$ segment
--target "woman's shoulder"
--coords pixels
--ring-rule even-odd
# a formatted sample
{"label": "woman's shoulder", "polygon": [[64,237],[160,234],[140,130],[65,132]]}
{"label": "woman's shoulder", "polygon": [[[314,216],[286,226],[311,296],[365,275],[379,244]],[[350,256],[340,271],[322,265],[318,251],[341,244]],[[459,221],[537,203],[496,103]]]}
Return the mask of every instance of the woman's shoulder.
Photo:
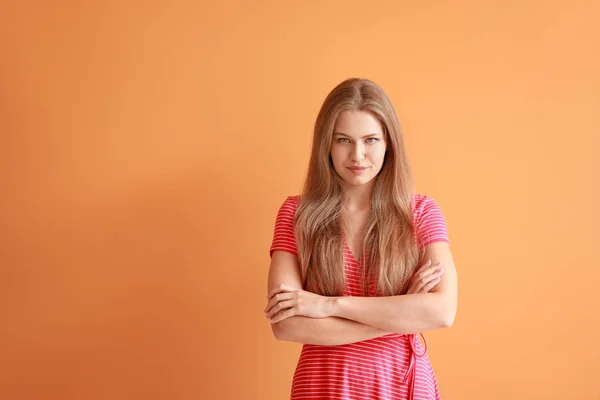
{"label": "woman's shoulder", "polygon": [[434,198],[424,194],[418,193],[414,193],[412,199],[411,205],[411,209],[413,216],[417,218],[425,213],[425,214],[431,211],[431,210],[435,210],[439,209],[439,206]]}
{"label": "woman's shoulder", "polygon": [[300,199],[300,195],[289,195],[291,196],[287,196],[284,202],[284,204],[293,205],[297,206],[299,203]]}
{"label": "woman's shoulder", "polygon": [[433,200],[432,198],[424,194],[418,193],[414,193],[412,197],[411,208],[412,208],[414,212],[422,208]]}
{"label": "woman's shoulder", "polygon": [[443,213],[439,205],[433,197],[417,193],[413,195],[411,206],[411,209],[413,217],[413,221],[417,226],[431,222],[435,222],[441,218],[443,218]]}
{"label": "woman's shoulder", "polygon": [[435,241],[449,241],[445,218],[441,209],[435,200],[429,196],[421,194],[414,194],[412,208],[413,220],[416,230],[417,240],[419,244],[419,248],[423,248]]}
{"label": "woman's shoulder", "polygon": [[295,214],[296,210],[297,210],[300,199],[300,195],[288,195],[283,202],[280,207],[280,212],[283,211],[290,213]]}

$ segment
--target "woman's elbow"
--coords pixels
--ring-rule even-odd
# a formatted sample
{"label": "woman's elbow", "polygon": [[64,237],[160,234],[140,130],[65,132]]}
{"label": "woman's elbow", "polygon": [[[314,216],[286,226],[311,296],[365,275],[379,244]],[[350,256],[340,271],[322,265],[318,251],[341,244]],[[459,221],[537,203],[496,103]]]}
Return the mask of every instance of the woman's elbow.
{"label": "woman's elbow", "polygon": [[285,321],[279,321],[281,322],[273,323],[271,324],[271,328],[274,336],[277,340],[282,341],[289,341],[289,339],[284,324],[281,323]]}
{"label": "woman's elbow", "polygon": [[452,326],[454,322],[454,316],[450,315],[448,315],[444,317],[441,322],[441,327],[444,328],[448,328]]}
{"label": "woman's elbow", "polygon": [[272,322],[271,327],[271,329],[274,337],[278,340],[282,340],[282,331],[278,324],[278,323],[273,324]]}
{"label": "woman's elbow", "polygon": [[440,321],[441,327],[446,328],[448,328],[452,326],[454,322],[456,314],[456,308],[447,308],[445,309],[444,309],[440,316]]}
{"label": "woman's elbow", "polygon": [[447,328],[453,325],[456,313],[456,307],[452,306],[445,298],[441,297],[440,298],[441,301],[432,309],[432,322],[439,328]]}

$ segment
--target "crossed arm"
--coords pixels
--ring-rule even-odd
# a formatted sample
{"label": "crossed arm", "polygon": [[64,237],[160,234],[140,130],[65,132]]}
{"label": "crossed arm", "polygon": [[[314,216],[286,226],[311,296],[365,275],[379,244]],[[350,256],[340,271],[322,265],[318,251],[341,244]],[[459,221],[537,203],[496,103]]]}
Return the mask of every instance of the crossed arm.
{"label": "crossed arm", "polygon": [[273,307],[275,294],[291,293],[295,299],[302,299],[304,310],[310,309],[310,317],[289,309],[288,314],[296,313],[291,316],[285,316],[286,309],[274,316],[277,321],[271,324],[275,337],[280,340],[310,344],[337,345],[356,342],[382,336],[393,333],[406,334],[417,333],[451,326],[455,317],[457,306],[457,273],[448,242],[438,241],[426,246],[423,260],[431,259],[432,263],[442,262],[444,273],[439,282],[429,292],[394,296],[370,297],[356,297],[352,296],[330,297],[322,296],[302,290],[298,261],[295,255],[284,251],[274,251],[269,271],[268,288],[270,303],[267,307]]}

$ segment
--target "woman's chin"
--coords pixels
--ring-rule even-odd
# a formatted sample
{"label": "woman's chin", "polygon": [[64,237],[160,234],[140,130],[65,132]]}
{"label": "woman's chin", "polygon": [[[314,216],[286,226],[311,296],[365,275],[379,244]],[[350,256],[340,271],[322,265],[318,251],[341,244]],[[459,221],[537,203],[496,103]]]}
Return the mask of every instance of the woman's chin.
{"label": "woman's chin", "polygon": [[352,186],[361,186],[370,183],[373,179],[374,178],[369,176],[369,177],[362,176],[356,177],[358,176],[353,176],[349,177],[344,177],[344,182],[349,185]]}

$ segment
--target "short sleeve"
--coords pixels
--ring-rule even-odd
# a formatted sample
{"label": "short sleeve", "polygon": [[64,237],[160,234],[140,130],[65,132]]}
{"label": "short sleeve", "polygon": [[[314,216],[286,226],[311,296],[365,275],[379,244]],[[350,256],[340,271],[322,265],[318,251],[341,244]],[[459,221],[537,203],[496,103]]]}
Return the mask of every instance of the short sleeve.
{"label": "short sleeve", "polygon": [[434,199],[426,196],[420,196],[417,200],[414,212],[414,217],[417,243],[420,250],[433,242],[442,241],[449,242],[448,233],[445,218],[440,208]]}
{"label": "short sleeve", "polygon": [[294,219],[298,204],[298,196],[288,196],[279,209],[276,218],[272,243],[270,249],[270,256],[272,257],[273,252],[276,250],[282,250],[297,255],[297,251],[294,230]]}

